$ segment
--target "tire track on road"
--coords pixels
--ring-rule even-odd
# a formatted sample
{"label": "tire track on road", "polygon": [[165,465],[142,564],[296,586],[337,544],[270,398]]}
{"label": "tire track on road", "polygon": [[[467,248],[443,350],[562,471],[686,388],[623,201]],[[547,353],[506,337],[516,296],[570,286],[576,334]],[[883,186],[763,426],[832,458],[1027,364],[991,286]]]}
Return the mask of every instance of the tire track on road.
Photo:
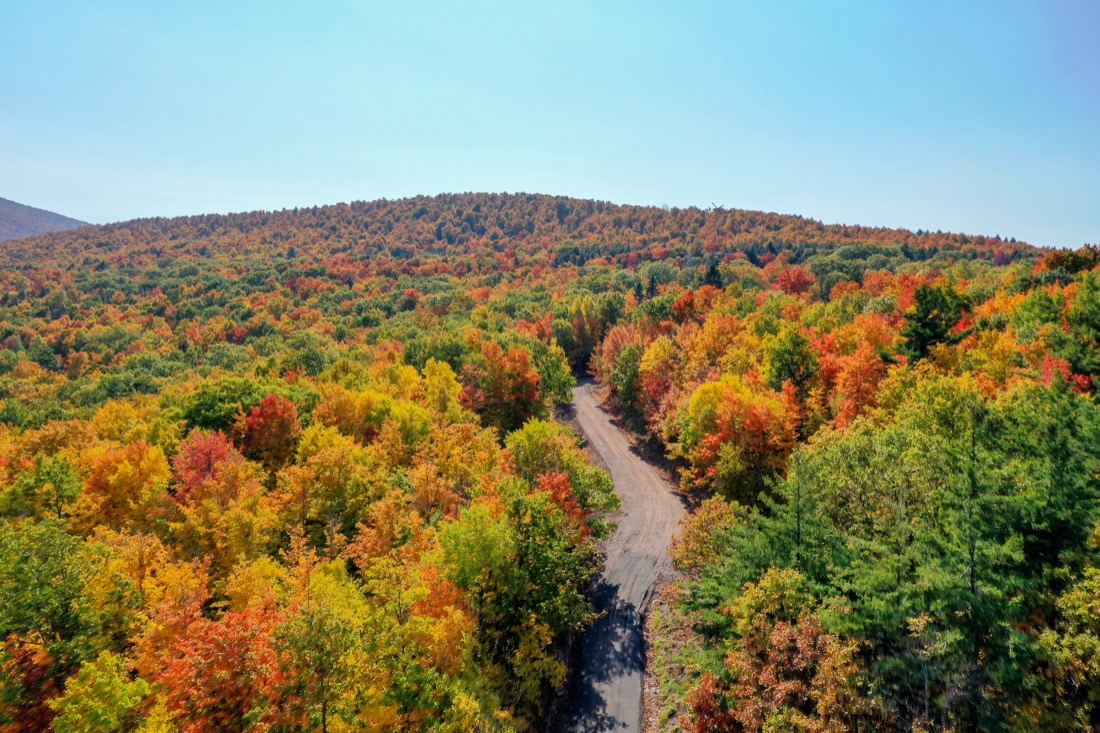
{"label": "tire track on road", "polygon": [[592,381],[584,381],[575,388],[573,401],[574,417],[591,449],[600,456],[612,478],[622,506],[610,519],[618,524],[614,535],[602,545],[606,557],[605,568],[595,592],[595,608],[605,614],[585,634],[581,653],[582,661],[571,694],[572,707],[566,729],[571,733],[594,733],[606,731],[640,732],[642,723],[642,694],[645,668],[644,613],[660,573],[669,566],[667,548],[686,509],[671,485],[643,458],[597,402]]}

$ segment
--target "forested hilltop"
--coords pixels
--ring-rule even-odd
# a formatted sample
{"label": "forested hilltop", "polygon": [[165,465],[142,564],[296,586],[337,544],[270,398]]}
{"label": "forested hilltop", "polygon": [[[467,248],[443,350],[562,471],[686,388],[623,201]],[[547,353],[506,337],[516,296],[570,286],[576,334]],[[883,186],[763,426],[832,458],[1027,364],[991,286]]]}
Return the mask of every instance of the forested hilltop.
{"label": "forested hilltop", "polygon": [[[321,257],[373,262],[373,271],[382,274],[438,275],[426,261],[445,260],[444,273],[463,275],[490,267],[582,265],[592,261],[633,267],[647,260],[724,257],[740,250],[755,264],[763,264],[783,251],[794,263],[853,244],[900,249],[904,259],[926,260],[938,255],[995,260],[1002,265],[1033,249],[1023,244],[980,236],[823,224],[808,218],[734,209],[676,209],[617,205],[604,202],[531,194],[458,194],[345,204],[282,211],[138,220],[38,238],[34,243],[25,243],[8,254],[14,264],[45,255],[66,262],[92,257],[78,266],[114,264],[120,255],[188,256],[220,254]],[[847,259],[867,258],[876,252],[849,253]]]}
{"label": "forested hilltop", "polygon": [[0,256],[0,723],[10,730],[275,731],[304,730],[536,730],[566,674],[566,645],[593,620],[586,592],[599,569],[597,543],[616,504],[610,480],[550,416],[552,404],[569,401],[575,374],[592,369],[626,417],[663,444],[681,469],[683,487],[705,499],[673,548],[686,579],[679,603],[701,646],[683,651],[682,722],[698,731],[1088,730],[1100,716],[1100,565],[1097,557],[1100,336],[1100,251],[1051,252],[994,237],[824,225],[804,218],[735,210],[654,209],[538,195],[462,194],[247,214],[142,220],[6,242]]}

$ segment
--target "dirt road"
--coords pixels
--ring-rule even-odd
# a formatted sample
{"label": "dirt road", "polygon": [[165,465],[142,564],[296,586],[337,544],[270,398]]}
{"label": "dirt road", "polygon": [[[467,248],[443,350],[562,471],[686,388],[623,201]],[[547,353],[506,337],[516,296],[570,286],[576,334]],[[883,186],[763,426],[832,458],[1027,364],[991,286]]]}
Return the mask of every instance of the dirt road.
{"label": "dirt road", "polygon": [[610,518],[618,524],[614,536],[603,545],[608,559],[595,599],[598,609],[607,613],[588,631],[583,642],[583,661],[572,692],[572,710],[567,730],[588,733],[599,731],[641,731],[644,664],[643,616],[658,575],[668,562],[667,546],[686,510],[668,482],[637,453],[623,432],[618,429],[596,401],[591,382],[582,382],[574,391],[573,407],[575,418],[592,448],[601,458],[613,478],[622,508]]}

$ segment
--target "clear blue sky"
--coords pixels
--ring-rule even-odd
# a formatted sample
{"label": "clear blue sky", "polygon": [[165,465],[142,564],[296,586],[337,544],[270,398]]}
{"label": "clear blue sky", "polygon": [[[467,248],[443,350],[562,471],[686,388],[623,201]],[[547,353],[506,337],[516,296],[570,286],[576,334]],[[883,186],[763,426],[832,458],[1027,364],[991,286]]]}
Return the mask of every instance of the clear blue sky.
{"label": "clear blue sky", "polygon": [[801,214],[833,222],[1000,234],[1050,246],[1100,242],[1100,5],[1096,0],[861,2],[410,2],[196,2],[3,0],[0,6],[0,196],[97,223],[146,216],[267,209],[452,191],[529,191],[598,198],[625,203],[740,207]]}

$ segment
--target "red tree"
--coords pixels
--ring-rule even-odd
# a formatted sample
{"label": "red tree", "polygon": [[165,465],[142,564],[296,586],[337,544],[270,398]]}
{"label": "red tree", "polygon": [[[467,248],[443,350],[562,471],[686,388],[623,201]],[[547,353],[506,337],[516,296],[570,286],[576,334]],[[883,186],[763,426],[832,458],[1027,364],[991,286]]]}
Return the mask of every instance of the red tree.
{"label": "red tree", "polygon": [[876,404],[879,383],[886,372],[886,365],[870,344],[864,343],[852,354],[841,359],[837,387],[840,398],[840,406],[836,421],[837,427],[846,427],[859,415],[865,412]]}
{"label": "red tree", "polygon": [[179,503],[187,504],[200,489],[203,483],[215,476],[221,463],[243,461],[243,456],[238,452],[223,433],[219,432],[208,433],[195,429],[180,443],[179,450],[172,462],[176,484],[174,499]]}
{"label": "red tree", "polygon": [[812,273],[799,266],[792,266],[778,273],[773,282],[773,287],[788,294],[796,295],[807,292],[814,283],[816,279]]}
{"label": "red tree", "polygon": [[260,461],[268,470],[273,472],[284,466],[294,453],[301,430],[296,405],[288,398],[270,393],[257,406],[253,406],[248,413],[239,413],[233,428],[243,453],[250,458]]}
{"label": "red tree", "polygon": [[589,531],[587,523],[587,514],[579,503],[572,489],[568,475],[560,472],[550,471],[539,477],[537,490],[548,492],[552,500],[570,520],[575,523],[582,535],[587,535]]}
{"label": "red tree", "polygon": [[483,342],[482,349],[485,366],[479,377],[479,388],[476,393],[467,389],[463,396],[467,407],[476,407],[488,423],[506,432],[516,429],[528,419],[543,413],[539,389],[540,377],[531,364],[529,353],[523,348],[511,348],[506,351],[498,344],[491,342]]}
{"label": "red tree", "polygon": [[197,733],[251,730],[259,721],[252,720],[261,709],[264,716],[272,716],[279,706],[273,698],[281,680],[277,652],[273,644],[273,631],[279,619],[274,610],[249,608],[239,612],[228,612],[220,622],[198,617],[187,629],[186,633],[172,640],[165,654],[167,658],[155,676],[166,692],[168,705],[177,715],[182,733]]}

